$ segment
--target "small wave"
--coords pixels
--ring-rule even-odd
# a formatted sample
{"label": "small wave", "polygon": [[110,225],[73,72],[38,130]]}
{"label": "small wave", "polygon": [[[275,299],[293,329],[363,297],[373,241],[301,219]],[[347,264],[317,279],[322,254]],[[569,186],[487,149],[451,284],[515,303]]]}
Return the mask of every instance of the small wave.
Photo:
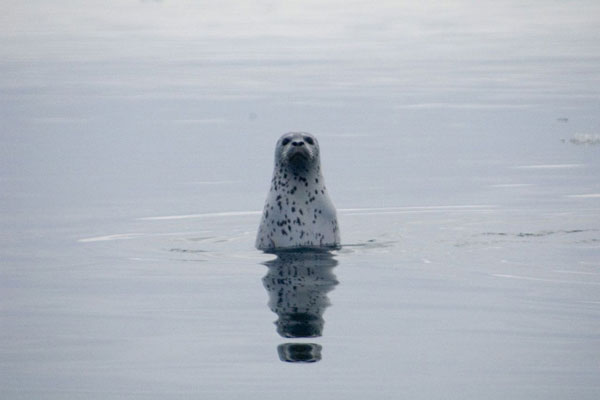
{"label": "small wave", "polygon": [[586,166],[583,164],[541,164],[539,165],[528,165],[516,166],[513,168],[520,169],[563,169],[580,168]]}
{"label": "small wave", "polygon": [[600,193],[592,193],[590,194],[581,194],[567,195],[567,197],[572,198],[600,198]]}
{"label": "small wave", "polygon": [[532,186],[535,184],[521,183],[516,183],[512,184],[496,184],[490,185],[487,187],[500,188],[512,188],[527,187]]}
{"label": "small wave", "polygon": [[206,250],[192,249],[173,248],[169,250],[170,252],[181,253],[188,253],[193,254],[200,253],[204,253],[208,252]]}
{"label": "small wave", "polygon": [[222,185],[235,184],[240,182],[241,181],[231,180],[222,180],[218,181],[195,181],[181,182],[182,185],[208,185],[206,186],[213,185]]}
{"label": "small wave", "polygon": [[185,125],[194,124],[219,124],[226,123],[229,121],[228,120],[221,118],[205,118],[203,119],[176,119],[172,120],[173,123],[180,124],[187,124]]}
{"label": "small wave", "polygon": [[398,241],[378,241],[374,239],[370,239],[365,242],[359,243],[350,243],[341,245],[341,250],[352,248],[363,248],[368,249],[385,248],[394,246]]}
{"label": "small wave", "polygon": [[82,238],[77,241],[83,243],[94,242],[108,241],[133,239],[144,236],[146,235],[142,233],[127,233],[125,234],[115,234],[95,237],[87,238]]}
{"label": "small wave", "polygon": [[526,276],[522,276],[509,274],[491,274],[491,276],[498,278],[514,279],[521,280],[535,281],[544,282],[556,283],[567,284],[572,284],[593,285],[600,285],[600,282],[580,281],[572,281],[553,279],[539,278]]}
{"label": "small wave", "polygon": [[525,237],[541,237],[553,235],[558,234],[571,234],[589,232],[594,232],[598,229],[575,229],[573,230],[563,230],[549,231],[527,232],[512,233],[502,232],[485,232],[480,235],[485,236],[500,236]]}
{"label": "small wave", "polygon": [[594,272],[581,271],[563,270],[554,270],[554,272],[559,273],[569,274],[584,275],[600,275],[600,273]]}
{"label": "small wave", "polygon": [[576,145],[599,145],[600,143],[600,134],[576,134],[568,140],[570,143]]}
{"label": "small wave", "polygon": [[[473,239],[463,240],[454,244],[455,247],[461,247],[483,245],[494,245],[504,243],[518,242],[525,240],[544,240],[543,238],[554,236],[560,236],[573,235],[571,243],[577,243],[584,244],[595,243],[599,239],[589,237],[591,233],[600,231],[599,229],[573,229],[569,230],[565,229],[563,230],[547,230],[532,232],[485,232],[472,235]],[[490,239],[479,239],[483,236]],[[585,233],[588,233],[587,238]]]}
{"label": "small wave", "polygon": [[[479,210],[495,208],[498,206],[492,205],[442,205],[438,206],[416,206],[394,207],[362,208],[347,208],[337,209],[338,213],[350,215],[388,213],[432,212],[441,212],[451,210]],[[202,213],[182,215],[158,216],[146,217],[138,218],[138,220],[149,221],[175,220],[223,217],[253,216],[262,214],[261,211],[232,211],[228,212],[222,212]]]}
{"label": "small wave", "polygon": [[162,216],[150,217],[146,217],[138,218],[138,220],[150,221],[155,220],[174,220],[187,219],[200,218],[223,217],[248,216],[253,215],[260,215],[262,211],[234,211],[230,212],[224,212],[204,213],[196,214],[180,215]]}
{"label": "small wave", "polygon": [[413,211],[435,211],[458,210],[483,209],[490,208],[495,208],[495,205],[441,205],[437,206],[415,206],[393,207],[365,208],[349,208],[339,209],[338,211],[342,213],[379,212],[402,211],[410,212]]}
{"label": "small wave", "polygon": [[127,233],[113,234],[101,236],[85,238],[78,239],[77,241],[81,243],[99,242],[106,241],[128,240],[140,238],[144,237],[167,236],[194,235],[202,233],[206,233],[206,231],[196,231],[192,232],[178,232],[156,233]]}

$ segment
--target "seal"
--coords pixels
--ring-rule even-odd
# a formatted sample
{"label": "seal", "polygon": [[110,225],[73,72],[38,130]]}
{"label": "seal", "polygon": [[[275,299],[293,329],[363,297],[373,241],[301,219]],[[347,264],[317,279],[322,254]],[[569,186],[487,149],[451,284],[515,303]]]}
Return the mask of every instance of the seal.
{"label": "seal", "polygon": [[317,139],[311,134],[304,132],[291,132],[283,135],[276,143],[274,169],[270,188],[264,208],[255,244],[257,249],[269,252],[285,249],[302,248],[338,248],[340,244],[340,236],[335,208],[328,194],[322,174],[320,162],[320,151]]}

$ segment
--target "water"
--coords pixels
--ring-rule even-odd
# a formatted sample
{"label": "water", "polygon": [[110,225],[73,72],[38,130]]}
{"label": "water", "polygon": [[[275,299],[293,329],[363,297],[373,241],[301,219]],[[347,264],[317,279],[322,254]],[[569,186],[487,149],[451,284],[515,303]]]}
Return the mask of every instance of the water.
{"label": "water", "polygon": [[[597,2],[455,2],[450,5],[347,2],[216,4],[179,1],[79,2],[62,0],[8,4],[0,20],[0,184],[0,294],[0,394],[6,399],[208,398],[212,399],[351,398],[594,399],[600,395],[600,148],[597,144],[600,37]],[[320,139],[325,180],[338,212],[344,247],[332,254],[265,255],[252,248],[269,182],[275,140],[282,132],[308,130]]]}

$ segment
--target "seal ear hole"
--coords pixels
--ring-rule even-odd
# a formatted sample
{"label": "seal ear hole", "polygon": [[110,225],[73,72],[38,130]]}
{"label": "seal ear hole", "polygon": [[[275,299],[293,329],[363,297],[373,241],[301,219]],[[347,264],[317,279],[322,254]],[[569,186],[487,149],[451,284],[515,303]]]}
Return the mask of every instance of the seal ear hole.
{"label": "seal ear hole", "polygon": [[305,137],[304,139],[306,143],[308,143],[310,145],[314,145],[314,141],[313,139],[309,137]]}
{"label": "seal ear hole", "polygon": [[286,138],[282,141],[281,145],[284,146],[288,144],[289,144],[290,140],[289,138]]}

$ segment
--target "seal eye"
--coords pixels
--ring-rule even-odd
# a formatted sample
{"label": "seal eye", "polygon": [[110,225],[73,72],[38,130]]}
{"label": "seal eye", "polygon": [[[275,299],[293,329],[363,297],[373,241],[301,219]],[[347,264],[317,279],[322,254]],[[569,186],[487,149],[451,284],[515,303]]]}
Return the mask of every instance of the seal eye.
{"label": "seal eye", "polygon": [[313,139],[309,137],[305,137],[304,139],[306,143],[308,143],[310,145],[314,145],[314,141]]}
{"label": "seal eye", "polygon": [[290,139],[289,138],[285,138],[285,140],[284,138],[281,144],[283,146],[287,145],[290,141]]}

